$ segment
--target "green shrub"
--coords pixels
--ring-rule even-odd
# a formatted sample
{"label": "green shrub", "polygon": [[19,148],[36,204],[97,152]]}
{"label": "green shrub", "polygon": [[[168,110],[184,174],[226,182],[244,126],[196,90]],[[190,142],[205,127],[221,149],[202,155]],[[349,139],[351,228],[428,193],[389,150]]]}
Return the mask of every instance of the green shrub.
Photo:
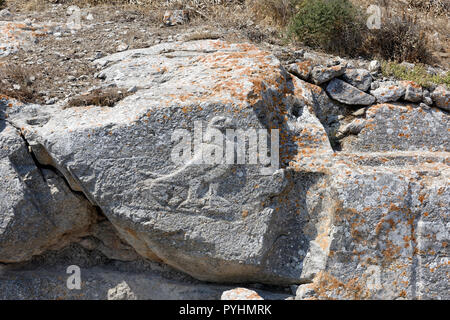
{"label": "green shrub", "polygon": [[382,72],[384,76],[389,77],[393,76],[398,79],[405,80],[413,81],[420,85],[424,87],[428,87],[434,84],[444,84],[450,87],[450,72],[448,72],[444,75],[432,75],[426,72],[426,67],[422,64],[417,64],[412,68],[408,68],[405,66],[398,63],[384,61],[382,64]]}
{"label": "green shrub", "polygon": [[348,0],[304,0],[300,6],[298,11],[292,19],[289,30],[291,34],[298,38],[301,42],[314,48],[319,48],[331,52],[341,54],[354,54],[356,49],[361,46],[362,38],[362,31],[364,27],[364,15],[361,9],[355,6]]}

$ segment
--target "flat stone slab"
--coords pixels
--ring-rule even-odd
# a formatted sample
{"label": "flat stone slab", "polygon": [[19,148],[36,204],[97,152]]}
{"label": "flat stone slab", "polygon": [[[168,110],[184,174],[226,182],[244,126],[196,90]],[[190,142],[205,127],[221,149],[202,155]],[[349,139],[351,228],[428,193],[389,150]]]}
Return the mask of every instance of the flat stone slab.
{"label": "flat stone slab", "polygon": [[374,97],[345,82],[341,80],[337,79],[333,79],[327,86],[326,90],[330,97],[342,103],[350,105],[371,105],[376,101]]}

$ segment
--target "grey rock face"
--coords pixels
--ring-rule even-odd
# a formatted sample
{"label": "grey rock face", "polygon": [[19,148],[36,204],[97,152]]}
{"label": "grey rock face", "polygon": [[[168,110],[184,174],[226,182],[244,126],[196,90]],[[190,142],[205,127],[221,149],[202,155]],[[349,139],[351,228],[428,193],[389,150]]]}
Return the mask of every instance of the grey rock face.
{"label": "grey rock face", "polygon": [[364,126],[356,139],[352,139],[348,141],[343,141],[344,149],[351,150],[356,150],[364,152],[393,151],[417,151],[440,152],[448,152],[450,149],[450,142],[448,138],[448,131],[450,127],[450,123],[449,116],[439,109],[435,109],[425,110],[416,106],[404,106],[388,104],[382,104],[370,107],[366,112],[366,118]]}
{"label": "grey rock face", "polygon": [[326,89],[327,93],[334,99],[342,103],[350,105],[370,105],[375,102],[375,98],[372,96],[341,80],[337,79],[333,79],[328,85]]}
{"label": "grey rock face", "polygon": [[[10,101],[2,98],[0,121],[0,142],[9,149],[0,149],[0,262],[28,260],[32,256],[71,242],[104,260],[113,259],[122,269],[86,266],[87,281],[80,297],[67,290],[64,282],[59,282],[52,259],[44,259],[48,266],[32,272],[9,270],[0,274],[0,297],[97,298],[101,299],[208,298],[220,299],[222,292],[238,287],[206,284],[171,273],[170,280],[146,271],[145,276],[135,268],[143,258],[171,266],[198,279],[216,282],[257,282],[280,285],[298,284],[296,299],[448,299],[449,183],[449,116],[447,111],[406,103],[372,105],[376,98],[341,80],[332,79],[326,91],[335,100],[348,105],[370,105],[363,109],[334,103],[322,88],[290,75],[275,57],[250,45],[203,40],[158,45],[150,48],[122,52],[97,60],[105,87],[133,88],[128,96],[111,108],[94,106],[64,109],[60,106],[8,105]],[[280,164],[268,174],[261,174],[268,165],[244,163],[239,165],[213,160],[200,164],[196,160],[219,154],[206,134],[215,132],[214,145],[218,146],[225,129],[280,129]],[[181,129],[194,140],[195,133],[204,133],[202,144],[195,148],[187,141],[192,158],[185,162],[173,161],[174,148],[180,146],[172,133]],[[400,83],[395,85],[411,100],[420,96],[419,88]],[[81,207],[93,208],[91,203],[101,209],[107,220],[92,219]],[[21,238],[23,230],[34,232]],[[10,124],[20,129],[23,139]],[[45,218],[58,223],[47,225]],[[24,248],[21,254],[11,248]],[[259,290],[254,290],[262,298],[267,299]],[[29,146],[35,157],[26,152]],[[22,225],[10,224],[14,219]]]}
{"label": "grey rock face", "polygon": [[395,102],[402,98],[405,94],[406,89],[402,86],[397,84],[391,84],[383,83],[379,88],[370,92],[372,95],[376,97],[377,102],[382,103],[391,102]]}
{"label": "grey rock face", "polygon": [[315,84],[322,84],[331,80],[338,77],[343,75],[346,69],[345,65],[341,64],[339,65],[328,67],[318,66],[313,68],[311,73],[311,77]]}
{"label": "grey rock face", "polygon": [[[448,166],[442,165],[438,171],[432,166],[415,165],[396,158],[393,162],[399,161],[403,163],[396,168],[381,165],[378,169],[372,165],[359,167],[361,173],[352,172],[349,176],[337,173],[330,182],[336,189],[336,209],[339,214],[331,230],[327,266],[309,287],[308,293],[320,298],[355,299],[434,299],[438,298],[447,299],[449,286],[445,275],[448,270],[448,250],[446,246],[449,236],[447,225],[449,220],[448,209],[449,190],[448,185]],[[305,292],[299,292],[301,299],[305,296]],[[367,163],[376,160],[372,157]]]}
{"label": "grey rock face", "polygon": [[370,89],[372,82],[372,77],[368,71],[364,69],[347,69],[342,77],[343,80],[362,91],[366,92]]}
{"label": "grey rock face", "polygon": [[89,202],[81,196],[74,194],[59,175],[51,170],[37,167],[25,143],[17,130],[5,121],[0,119],[0,259],[1,263],[10,263],[28,260],[34,255],[38,255],[49,249],[60,248],[88,233],[88,227],[96,221],[96,212]]}
{"label": "grey rock face", "polygon": [[415,103],[422,101],[423,97],[423,91],[422,87],[411,81],[403,81],[399,83],[404,87],[405,87],[405,94],[404,98],[406,101],[413,102],[417,102]]}
{"label": "grey rock face", "polygon": [[450,111],[450,91],[448,90],[443,86],[438,86],[433,92],[431,95],[432,98],[437,107],[447,111]]}
{"label": "grey rock face", "polygon": [[314,64],[313,62],[309,60],[305,60],[305,61],[294,63],[287,66],[287,71],[288,71],[297,77],[303,80],[308,81],[310,77]]}
{"label": "grey rock face", "polygon": [[332,152],[326,133],[318,120],[295,95],[295,83],[274,57],[252,46],[244,44],[231,45],[220,41],[199,41],[187,43],[178,43],[124,52],[103,58],[97,62],[108,60],[110,66],[103,71],[106,85],[114,83],[121,87],[136,86],[139,90],[112,108],[90,107],[64,110],[56,113],[43,126],[30,126],[11,116],[18,124],[27,126],[26,136],[39,159],[38,149],[45,149],[71,184],[73,189],[82,191],[92,202],[99,206],[121,235],[143,257],[164,262],[201,280],[218,281],[256,281],[281,284],[302,282],[302,265],[291,259],[303,246],[298,232],[305,222],[303,217],[295,214],[295,203],[283,200],[285,196],[294,197],[289,174],[283,167],[297,152],[298,146],[294,143],[286,143],[280,150],[280,169],[269,175],[260,175],[260,165],[196,164],[192,161],[181,164],[172,163],[171,153],[176,143],[171,138],[176,129],[186,129],[192,134],[195,121],[201,120],[205,130],[209,126],[242,129],[280,128],[280,138],[295,141],[294,137],[298,135],[304,146],[319,146],[328,152]]}

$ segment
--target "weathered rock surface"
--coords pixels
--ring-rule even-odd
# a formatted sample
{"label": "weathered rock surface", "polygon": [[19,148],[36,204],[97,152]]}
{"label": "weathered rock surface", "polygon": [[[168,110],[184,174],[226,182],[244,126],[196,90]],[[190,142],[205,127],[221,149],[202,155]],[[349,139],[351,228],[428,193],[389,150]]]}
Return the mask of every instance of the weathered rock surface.
{"label": "weathered rock surface", "polygon": [[10,263],[24,261],[47,250],[65,246],[79,237],[87,234],[89,228],[96,220],[96,211],[86,199],[72,192],[62,177],[55,171],[37,166],[28,150],[27,146],[17,130],[1,118],[0,113],[0,244],[0,263]]}
{"label": "weathered rock surface", "polygon": [[[141,256],[166,263],[202,280],[217,281],[255,281],[280,284],[299,283],[308,280],[301,278],[302,269],[295,254],[303,247],[299,231],[305,223],[304,217],[295,214],[295,203],[284,199],[289,192],[290,174],[283,168],[297,152],[296,138],[305,150],[319,147],[332,153],[326,133],[317,118],[294,95],[295,88],[293,80],[273,56],[246,44],[232,45],[218,41],[199,41],[187,43],[165,44],[146,49],[123,52],[98,60],[109,61],[110,66],[101,72],[106,85],[114,83],[121,87],[136,87],[141,89],[112,108],[92,107],[72,109],[56,112],[49,121],[41,126],[30,126],[11,114],[12,121],[25,128],[24,133],[39,160],[47,153],[75,190],[83,192],[92,203],[99,206],[121,235]],[[192,129],[197,120],[203,120],[205,129],[209,126],[220,129],[223,122],[237,129],[260,128],[279,128],[281,141],[286,140],[280,151],[281,168],[270,175],[260,175],[261,166],[250,165],[240,166],[221,164],[198,165],[191,162],[177,165],[171,161],[170,155],[175,143],[168,143],[174,131],[181,128]]]}
{"label": "weathered rock surface", "polygon": [[354,139],[348,141],[344,140],[343,145],[344,150],[355,150],[363,152],[394,151],[417,151],[440,152],[448,152],[450,149],[449,131],[450,125],[448,114],[436,108],[425,110],[417,106],[407,105],[380,104],[370,107],[366,112],[366,119],[364,125],[359,135]]}
{"label": "weathered rock surface", "polygon": [[340,64],[335,66],[329,67],[318,66],[313,68],[311,72],[311,77],[315,84],[322,84],[331,80],[335,78],[343,75],[346,69],[345,65]]}
{"label": "weathered rock surface", "polygon": [[305,61],[293,63],[293,64],[288,65],[286,69],[291,73],[297,77],[303,80],[308,81],[310,77],[314,64],[311,60],[305,60]]}
{"label": "weathered rock surface", "polygon": [[442,86],[438,86],[433,92],[431,96],[437,107],[447,111],[450,111],[450,90],[449,90]]}
{"label": "weathered rock surface", "polygon": [[229,290],[224,292],[221,296],[221,300],[265,300],[260,296],[255,291],[244,288],[237,288],[235,289]]}
{"label": "weathered rock surface", "polygon": [[20,48],[25,50],[38,41],[39,38],[45,37],[51,34],[51,26],[45,25],[28,25],[24,22],[10,21],[0,21],[0,57],[4,57],[16,52]]}
{"label": "weathered rock surface", "polygon": [[406,101],[413,102],[417,102],[415,103],[422,101],[423,95],[423,91],[422,87],[415,83],[411,81],[404,81],[400,82],[400,84],[405,87],[405,94],[404,98]]}
{"label": "weathered rock surface", "polygon": [[372,77],[370,74],[370,72],[364,69],[347,69],[344,74],[343,73],[342,79],[348,83],[362,91],[366,92],[370,89],[372,81]]}
{"label": "weathered rock surface", "polygon": [[394,83],[383,83],[383,85],[376,89],[371,91],[370,93],[374,96],[376,97],[377,102],[382,103],[391,102],[395,102],[397,101],[405,95],[406,90],[404,86]]}
{"label": "weathered rock surface", "polygon": [[326,90],[329,95],[334,99],[342,103],[350,105],[370,105],[375,102],[375,98],[372,96],[345,82],[341,80],[337,79],[333,79],[328,85]]}
{"label": "weathered rock surface", "polygon": [[[326,90],[290,75],[275,57],[250,45],[203,40],[159,45],[150,48],[121,52],[96,61],[105,68],[97,75],[104,80],[104,85],[136,89],[112,108],[93,106],[75,108],[20,106],[3,97],[0,115],[6,128],[0,134],[13,142],[10,131],[21,139],[13,124],[23,136],[22,153],[29,146],[33,152],[32,165],[62,175],[79,202],[98,207],[109,220],[86,222],[87,231],[76,231],[72,240],[88,250],[133,266],[140,257],[169,265],[200,280],[219,282],[263,283],[280,285],[299,284],[296,299],[449,299],[449,174],[449,113],[434,107],[425,109],[414,103],[374,104],[375,98],[339,79],[332,79]],[[171,139],[176,129],[195,134],[197,120],[202,122],[204,131],[222,133],[227,129],[280,129],[280,164],[269,173],[261,174],[262,165],[214,163],[198,164],[193,161],[209,156],[208,140],[194,150],[192,161],[175,163],[170,154],[178,141]],[[88,267],[95,289],[87,285],[88,297],[119,299],[153,298],[160,287],[160,296],[182,298],[183,284],[169,285],[166,280],[142,281],[142,274],[131,268],[125,273],[113,269],[110,273]],[[9,270],[0,283],[4,297],[37,297],[47,288],[22,270]],[[24,261],[48,248],[32,240],[26,256],[16,256],[16,252],[5,251],[3,261]],[[219,285],[205,288],[197,283],[202,292],[184,287],[190,298],[210,296],[217,300],[226,289]],[[49,297],[78,298],[55,280],[49,280],[53,287]],[[399,84],[396,88],[403,91],[400,97],[416,100],[420,92]],[[348,105],[369,105],[361,110],[332,102],[327,93],[335,100]],[[39,275],[43,280],[54,276],[56,271],[48,269]],[[0,153],[2,163],[14,163],[9,153]],[[59,233],[51,229],[46,238],[59,239]],[[0,221],[7,221],[8,211],[0,211]],[[5,188],[5,200],[16,194]],[[20,173],[0,171],[6,177]],[[65,215],[75,214],[71,204]],[[0,252],[6,239],[0,237]]]}

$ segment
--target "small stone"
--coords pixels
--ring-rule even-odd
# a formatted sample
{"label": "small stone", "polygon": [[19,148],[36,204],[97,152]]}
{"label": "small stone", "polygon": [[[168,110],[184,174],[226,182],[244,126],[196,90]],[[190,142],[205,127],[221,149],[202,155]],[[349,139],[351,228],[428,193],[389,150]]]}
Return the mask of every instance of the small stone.
{"label": "small stone", "polygon": [[124,44],[120,44],[117,48],[117,52],[121,52],[126,50],[130,47],[128,45],[123,43]]}
{"label": "small stone", "polygon": [[311,77],[315,84],[322,84],[331,80],[338,77],[343,75],[346,69],[346,66],[341,64],[342,65],[331,66],[333,67],[328,67],[318,66],[313,68],[311,72]]}
{"label": "small stone", "polygon": [[70,81],[72,81],[76,80],[76,77],[71,75],[66,78]]}
{"label": "small stone", "polygon": [[371,90],[375,90],[379,88],[379,82],[377,81],[375,81],[371,83]]}
{"label": "small stone", "polygon": [[354,116],[363,116],[365,113],[366,108],[365,110],[365,108],[361,108],[351,114]]}
{"label": "small stone", "polygon": [[313,67],[313,65],[312,61],[308,60],[306,60],[306,61],[294,63],[289,65],[286,67],[287,71],[301,79],[307,82],[309,78]]}
{"label": "small stone", "polygon": [[14,90],[20,90],[21,88],[21,86],[17,84],[14,84],[13,87]]}
{"label": "small stone", "polygon": [[422,100],[423,96],[423,90],[421,86],[417,84],[412,81],[403,81],[399,84],[405,88],[405,94],[404,98],[406,101],[413,102],[419,102]]}
{"label": "small stone", "polygon": [[406,90],[403,86],[393,84],[391,85],[383,83],[379,88],[370,92],[372,95],[376,97],[376,99],[379,103],[392,102],[398,101],[398,100],[404,96]]}
{"label": "small stone", "polygon": [[372,61],[371,61],[368,67],[368,70],[371,72],[379,72],[381,69],[381,64],[378,60],[374,60]]}
{"label": "small stone", "polygon": [[352,85],[360,90],[365,92],[368,91],[371,86],[372,82],[372,77],[368,71],[364,69],[347,69],[342,77],[343,80]]}
{"label": "small stone", "polygon": [[188,11],[186,10],[167,10],[164,15],[163,20],[163,25],[166,26],[172,26],[185,24],[189,19]]}
{"label": "small stone", "polygon": [[341,80],[337,79],[333,79],[328,85],[326,89],[327,93],[334,99],[342,103],[350,105],[370,105],[375,102],[375,98],[372,96]]}
{"label": "small stone", "polygon": [[294,51],[293,55],[296,59],[300,59],[304,57],[305,52],[302,48],[301,50]]}
{"label": "small stone", "polygon": [[431,106],[433,103],[433,99],[432,101],[431,97],[425,97],[424,96],[423,101],[426,105]]}
{"label": "small stone", "polygon": [[4,10],[0,10],[0,18],[4,18],[12,16],[11,12],[7,9],[2,9]]}
{"label": "small stone", "polygon": [[50,98],[45,101],[46,105],[50,105],[55,104],[56,100],[55,98]]}
{"label": "small stone", "polygon": [[349,134],[355,135],[359,134],[366,124],[366,120],[358,118],[359,119],[355,119],[351,122],[346,125],[342,126],[338,131],[336,137],[339,139]]}
{"label": "small stone", "polygon": [[229,290],[222,293],[221,300],[264,300],[257,292],[244,288],[237,288],[235,289]]}
{"label": "small stone", "polygon": [[450,111],[450,91],[448,90],[443,86],[439,86],[432,92],[431,96],[432,100],[433,100],[437,107],[447,111]]}
{"label": "small stone", "polygon": [[135,93],[137,91],[137,87],[135,86],[130,87],[127,91],[129,93]]}

